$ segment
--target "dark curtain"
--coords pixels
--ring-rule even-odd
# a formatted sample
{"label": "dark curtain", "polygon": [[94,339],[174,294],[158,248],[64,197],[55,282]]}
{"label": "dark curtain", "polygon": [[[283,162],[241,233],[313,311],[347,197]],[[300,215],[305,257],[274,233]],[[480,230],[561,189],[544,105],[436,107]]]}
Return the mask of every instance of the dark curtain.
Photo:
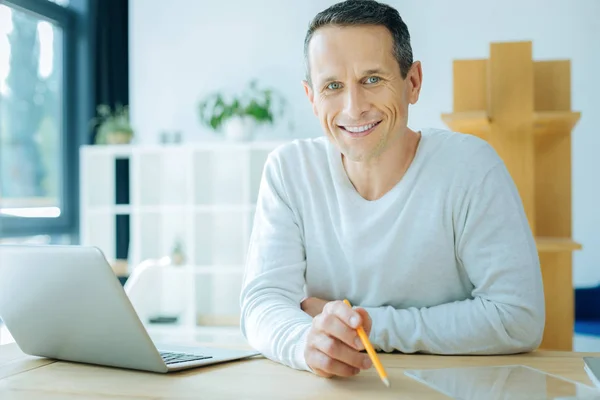
{"label": "dark curtain", "polygon": [[95,72],[95,105],[107,104],[114,108],[116,104],[129,105],[129,49],[128,0],[95,0],[93,4],[95,19],[95,39],[94,52]]}
{"label": "dark curtain", "polygon": [[[92,5],[92,13],[94,28],[94,54],[93,58],[94,66],[94,108],[101,104],[109,105],[113,109],[118,105],[129,105],[129,25],[128,0],[93,0]],[[115,191],[115,204],[129,204],[129,159],[116,160],[115,169],[116,174],[115,179],[116,184]],[[126,259],[128,254],[130,217],[127,213],[122,215],[116,215],[116,259]],[[90,139],[90,143],[94,143],[95,137],[95,132]]]}

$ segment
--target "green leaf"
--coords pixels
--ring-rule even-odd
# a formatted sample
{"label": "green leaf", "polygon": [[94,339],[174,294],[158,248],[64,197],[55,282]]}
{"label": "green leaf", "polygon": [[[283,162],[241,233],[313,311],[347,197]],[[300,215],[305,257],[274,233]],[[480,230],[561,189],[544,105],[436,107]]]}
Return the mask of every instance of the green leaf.
{"label": "green leaf", "polygon": [[[205,97],[200,100],[198,107],[198,114],[200,122],[209,127],[215,131],[219,131],[225,121],[231,118],[236,117],[250,116],[260,123],[273,123],[275,119],[275,114],[279,117],[283,116],[286,108],[286,102],[284,98],[273,89],[259,89],[257,80],[253,79],[248,83],[248,87],[241,94],[234,96],[231,101],[226,101],[224,95],[219,92],[210,93]],[[275,98],[280,98],[278,103],[280,110],[278,111],[273,108]]]}

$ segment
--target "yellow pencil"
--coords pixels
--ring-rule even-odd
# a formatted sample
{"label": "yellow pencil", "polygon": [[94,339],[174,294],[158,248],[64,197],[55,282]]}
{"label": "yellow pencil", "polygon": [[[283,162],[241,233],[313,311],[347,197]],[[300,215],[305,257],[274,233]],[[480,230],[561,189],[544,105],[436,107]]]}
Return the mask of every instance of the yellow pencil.
{"label": "yellow pencil", "polygon": [[[388,378],[387,373],[384,368],[380,361],[378,356],[371,344],[362,326],[357,327],[357,332],[367,352],[381,379],[386,386],[390,388],[390,383]],[[344,303],[351,307],[352,307],[349,301],[345,298]]]}

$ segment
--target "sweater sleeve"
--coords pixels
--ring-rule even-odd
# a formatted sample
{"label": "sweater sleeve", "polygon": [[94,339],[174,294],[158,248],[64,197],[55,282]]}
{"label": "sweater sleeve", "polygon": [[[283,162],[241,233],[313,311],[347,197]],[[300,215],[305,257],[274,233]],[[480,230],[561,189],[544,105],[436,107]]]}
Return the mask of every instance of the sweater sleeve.
{"label": "sweater sleeve", "polygon": [[481,183],[455,208],[454,223],[455,245],[457,261],[473,285],[471,296],[465,300],[423,308],[394,309],[390,306],[367,308],[374,325],[370,335],[374,345],[384,351],[418,352],[440,354],[502,354],[523,352],[532,350],[540,345],[545,323],[545,310],[543,286],[537,248],[516,187],[504,164],[500,163],[489,171]]}
{"label": "sweater sleeve", "polygon": [[312,371],[307,365],[304,356],[307,335],[312,323],[312,318],[301,309],[300,304],[304,296],[306,260],[302,238],[297,216],[293,211],[285,191],[277,158],[271,153],[265,165],[258,197],[252,234],[250,241],[240,299],[241,307],[241,330],[250,345],[266,357],[290,367],[301,370]]}

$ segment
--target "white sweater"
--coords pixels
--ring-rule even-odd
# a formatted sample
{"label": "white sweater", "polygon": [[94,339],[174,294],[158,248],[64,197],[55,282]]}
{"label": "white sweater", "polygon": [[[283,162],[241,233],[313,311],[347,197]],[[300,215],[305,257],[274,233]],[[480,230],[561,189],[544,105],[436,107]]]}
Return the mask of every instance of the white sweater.
{"label": "white sweater", "polygon": [[379,200],[369,201],[360,196],[346,175],[339,151],[325,138],[296,140],[275,150],[267,160],[262,179],[241,296],[241,330],[250,344],[268,358],[293,368],[311,371],[304,360],[304,349],[312,318],[301,310],[300,302],[306,295],[332,300],[348,299],[354,306],[365,307],[373,321],[370,338],[375,348],[381,351],[419,352],[441,354],[496,354],[530,351],[540,344],[545,322],[544,294],[537,250],[516,188],[503,162],[487,142],[470,135],[434,129],[423,130],[415,158],[402,180]]}

